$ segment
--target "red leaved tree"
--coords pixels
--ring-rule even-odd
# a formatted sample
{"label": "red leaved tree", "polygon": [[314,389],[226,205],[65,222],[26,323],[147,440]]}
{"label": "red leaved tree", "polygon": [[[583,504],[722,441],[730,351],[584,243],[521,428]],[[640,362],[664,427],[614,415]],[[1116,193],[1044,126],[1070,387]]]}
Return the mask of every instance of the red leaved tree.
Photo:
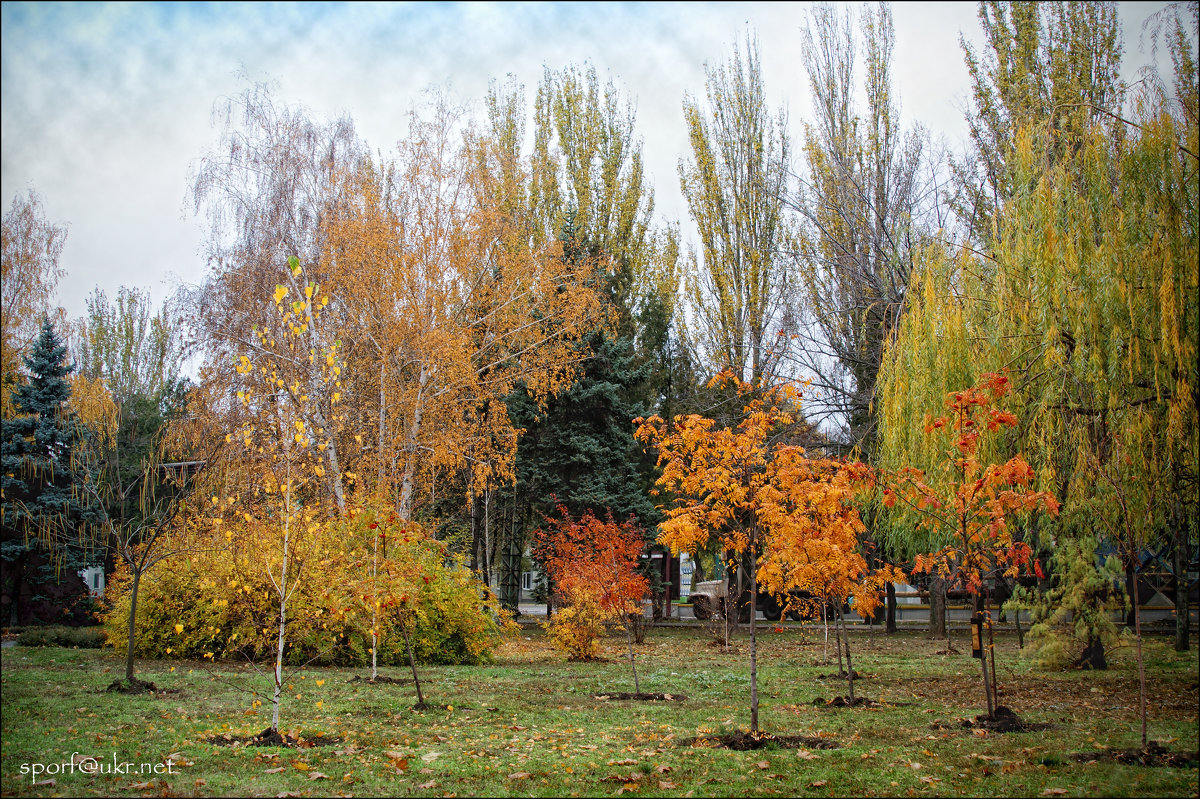
{"label": "red leaved tree", "polygon": [[559,609],[545,626],[554,642],[574,660],[588,660],[597,657],[599,639],[607,623],[624,622],[636,692],[641,694],[632,645],[631,615],[642,613],[642,604],[649,587],[645,576],[636,572],[645,541],[641,529],[632,518],[621,524],[616,523],[609,512],[603,522],[589,509],[576,521],[564,506],[558,505],[559,518],[547,518],[547,527],[536,532],[534,553],[544,565],[556,593]]}
{"label": "red leaved tree", "polygon": [[984,464],[985,442],[1006,427],[1016,427],[1017,417],[995,405],[1012,390],[1007,375],[988,373],[973,387],[947,395],[947,415],[926,421],[924,434],[949,439],[940,475],[930,479],[919,469],[903,468],[895,478],[895,488],[884,488],[884,503],[891,508],[899,498],[921,515],[921,524],[941,534],[942,547],[914,559],[913,571],[935,573],[947,581],[948,588],[962,584],[973,597],[982,595],[988,636],[981,663],[989,717],[995,712],[995,655],[990,622],[990,597],[985,580],[993,574],[1015,577],[1030,567],[1041,574],[1028,543],[1014,539],[1008,522],[1015,514],[1032,512],[1039,508],[1056,515],[1060,505],[1052,494],[1030,488],[1035,473],[1020,454],[1003,463]]}

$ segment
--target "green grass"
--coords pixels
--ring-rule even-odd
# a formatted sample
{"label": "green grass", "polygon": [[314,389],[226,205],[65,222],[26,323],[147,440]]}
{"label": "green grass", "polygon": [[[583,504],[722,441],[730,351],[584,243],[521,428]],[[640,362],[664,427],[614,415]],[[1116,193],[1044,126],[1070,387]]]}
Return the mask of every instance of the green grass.
{"label": "green grass", "polygon": [[[845,682],[817,679],[837,667],[823,664],[821,632],[813,628],[761,635],[759,673],[761,728],[772,733],[833,738],[842,748],[799,752],[787,749],[741,752],[684,746],[686,738],[748,727],[749,681],[748,642],[740,638],[733,654],[711,647],[700,629],[659,628],[637,649],[643,691],[687,694],[687,702],[637,703],[595,700],[593,692],[634,690],[621,639],[606,641],[609,663],[566,663],[537,630],[527,630],[504,644],[493,666],[424,668],[427,701],[451,708],[415,714],[412,686],[369,686],[347,680],[364,669],[315,668],[292,682],[281,725],[288,732],[341,737],[342,745],[297,749],[215,746],[206,740],[220,734],[250,735],[268,726],[269,707],[253,707],[250,693],[232,682],[265,689],[270,681],[245,666],[158,661],[139,663],[139,676],[179,692],[139,697],[104,693],[123,663],[111,650],[16,647],[2,650],[2,759],[0,787],[5,795],[255,795],[524,796],[543,795],[612,796],[633,791],[640,796],[1042,796],[1065,790],[1068,796],[1196,796],[1198,770],[1077,763],[1071,752],[1138,746],[1137,685],[1131,651],[1113,652],[1114,668],[1100,673],[1035,671],[1015,654],[1015,641],[1001,638],[999,664],[1002,701],[1028,721],[1051,723],[1049,731],[980,736],[970,730],[934,728],[983,712],[977,662],[962,654],[936,654],[945,645],[916,634],[854,633],[857,692],[888,704],[878,708],[814,708],[813,699],[845,694]],[[1151,706],[1150,736],[1181,752],[1197,750],[1197,651],[1179,655],[1157,637],[1148,643]],[[184,762],[169,775],[53,773],[55,785],[35,786],[22,765],[70,762],[73,752],[97,757],[101,762],[160,763],[173,752]]]}

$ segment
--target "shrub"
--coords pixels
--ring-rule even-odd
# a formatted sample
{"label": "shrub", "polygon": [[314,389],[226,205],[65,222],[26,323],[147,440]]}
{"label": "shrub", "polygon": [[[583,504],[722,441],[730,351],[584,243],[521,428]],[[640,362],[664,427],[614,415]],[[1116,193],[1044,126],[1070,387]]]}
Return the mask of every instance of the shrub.
{"label": "shrub", "polygon": [[55,626],[25,628],[18,636],[17,641],[21,646],[36,647],[55,646],[93,649],[102,647],[105,642],[105,633],[103,628],[98,626],[84,627],[68,627],[55,625]]}
{"label": "shrub", "polygon": [[[259,660],[270,656],[277,609],[266,574],[237,568],[236,554],[229,551],[180,556],[163,561],[142,578],[138,595],[136,656],[146,658],[203,658],[207,656]],[[413,593],[416,624],[411,638],[418,662],[440,664],[476,664],[487,662],[499,641],[501,609],[495,599],[458,557],[447,556],[441,544],[432,538],[416,537],[410,546],[392,551],[391,560],[400,562],[394,579],[401,581],[406,573],[422,574]],[[322,571],[307,581],[289,603],[289,628],[285,662],[292,666],[307,663],[348,666],[370,664],[369,625],[362,625],[362,613],[347,612],[357,598],[350,595],[361,586],[362,550],[354,519],[328,522],[326,557],[308,567]],[[120,569],[106,591],[107,609],[102,616],[109,644],[122,651],[126,645],[130,578]],[[402,635],[385,635],[380,642],[379,664],[408,665]]]}

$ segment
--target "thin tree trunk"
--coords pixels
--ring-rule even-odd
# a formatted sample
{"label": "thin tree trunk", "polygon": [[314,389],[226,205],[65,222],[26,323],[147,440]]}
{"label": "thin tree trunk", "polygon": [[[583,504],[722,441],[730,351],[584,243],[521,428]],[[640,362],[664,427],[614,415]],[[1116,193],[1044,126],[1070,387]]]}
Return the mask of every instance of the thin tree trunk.
{"label": "thin tree trunk", "polygon": [[280,704],[282,689],[282,666],[284,649],[286,641],[285,627],[286,623],[286,581],[288,561],[289,534],[287,528],[287,523],[285,519],[285,530],[283,560],[279,590],[280,603],[279,610],[279,622],[274,674],[274,688],[272,704],[272,719],[271,730],[278,732],[279,726]]}
{"label": "thin tree trunk", "polygon": [[632,627],[632,620],[627,619],[626,627],[627,637],[627,642],[630,660],[635,686],[635,693],[641,694],[639,678],[636,669],[635,656],[634,652],[631,625]]}
{"label": "thin tree trunk", "polygon": [[829,663],[828,650],[829,630],[827,608],[827,603],[822,602],[821,607],[821,614],[824,632],[823,661],[824,665]]}
{"label": "thin tree trunk", "polygon": [[1183,514],[1178,511],[1179,501],[1177,497],[1173,503],[1173,515],[1175,524],[1172,536],[1173,549],[1172,565],[1174,573],[1175,604],[1175,628],[1174,647],[1176,652],[1188,652],[1190,647],[1189,632],[1189,613],[1187,567],[1189,562],[1188,556],[1188,537]]}
{"label": "thin tree trunk", "polygon": [[897,600],[895,584],[892,582],[888,582],[885,587],[886,597],[885,633],[889,634],[893,634],[898,631],[897,622]]}
{"label": "thin tree trunk", "polygon": [[1141,720],[1141,742],[1143,751],[1147,746],[1147,692],[1140,618],[1140,608],[1135,594],[1133,608],[1139,683],[1139,708]]}
{"label": "thin tree trunk", "polygon": [[127,627],[127,646],[125,668],[125,680],[131,688],[134,684],[134,655],[136,624],[136,613],[139,594],[140,580],[142,573],[140,569],[133,569],[133,575],[130,594],[130,604]]}
{"label": "thin tree trunk", "polygon": [[931,580],[929,592],[930,604],[929,614],[930,636],[935,639],[948,638],[948,627],[946,619],[946,583],[944,579],[936,577]]}
{"label": "thin tree trunk", "polygon": [[402,623],[401,627],[406,647],[406,651],[413,676],[417,697],[417,708],[424,708],[425,704],[413,653],[410,638],[410,633],[406,625]]}
{"label": "thin tree trunk", "polygon": [[[751,696],[751,733],[755,735],[758,731],[758,714],[759,704],[757,686],[756,618],[757,614],[757,581],[752,573],[750,577],[751,592],[750,625]],[[752,539],[750,549],[752,567],[756,565],[757,559],[755,547]]]}
{"label": "thin tree trunk", "polygon": [[422,423],[424,391],[430,378],[429,365],[423,363],[419,373],[417,391],[412,418],[406,438],[406,459],[401,481],[400,495],[397,507],[399,516],[406,520],[411,519],[412,494],[415,475],[417,443]]}
{"label": "thin tree trunk", "polygon": [[996,674],[994,637],[990,607],[990,594],[985,593],[985,602],[984,621],[987,626],[988,639],[986,653],[990,660],[991,676],[991,692],[994,707],[999,707],[998,684]]}
{"label": "thin tree trunk", "polygon": [[844,670],[841,639],[839,634],[837,624],[837,615],[841,609],[834,607],[831,602],[826,601],[827,609],[826,613],[828,617],[830,612],[834,613],[834,633],[835,647],[838,659],[838,668],[839,674],[845,673]]}
{"label": "thin tree trunk", "polygon": [[837,616],[840,623],[843,642],[845,648],[846,662],[846,670],[850,703],[852,706],[855,700],[854,689],[854,673],[847,631],[844,616],[839,606]]}

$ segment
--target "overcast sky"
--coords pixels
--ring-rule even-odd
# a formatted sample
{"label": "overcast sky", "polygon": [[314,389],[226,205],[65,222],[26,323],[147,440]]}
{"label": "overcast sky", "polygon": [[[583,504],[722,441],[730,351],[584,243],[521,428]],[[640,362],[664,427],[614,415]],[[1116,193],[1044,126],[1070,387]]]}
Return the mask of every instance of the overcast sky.
{"label": "overcast sky", "polygon": [[[48,219],[69,226],[58,299],[72,318],[83,313],[85,297],[98,285],[112,295],[121,284],[149,289],[157,302],[169,294],[173,278],[196,283],[202,275],[201,222],[187,211],[184,201],[189,165],[218,140],[210,119],[213,102],[247,87],[246,78],[278,81],[277,100],[306,107],[317,118],[348,112],[371,147],[389,151],[402,131],[404,114],[430,84],[448,86],[461,101],[479,103],[491,79],[513,74],[532,97],[544,65],[592,64],[636,103],[648,172],[656,191],[656,216],[688,223],[675,167],[688,146],[680,106],[685,93],[704,96],[704,63],[723,63],[747,30],[759,37],[768,101],[787,108],[794,140],[810,107],[798,59],[799,35],[806,3],[412,3],[194,4],[2,3],[2,201],[7,212],[15,196],[33,187],[41,194]],[[919,122],[961,148],[965,127],[961,113],[969,86],[958,39],[981,40],[974,3],[895,3],[896,37],[893,68],[905,123]],[[1165,3],[1121,3],[1127,78],[1149,59],[1140,43],[1143,20]]]}

